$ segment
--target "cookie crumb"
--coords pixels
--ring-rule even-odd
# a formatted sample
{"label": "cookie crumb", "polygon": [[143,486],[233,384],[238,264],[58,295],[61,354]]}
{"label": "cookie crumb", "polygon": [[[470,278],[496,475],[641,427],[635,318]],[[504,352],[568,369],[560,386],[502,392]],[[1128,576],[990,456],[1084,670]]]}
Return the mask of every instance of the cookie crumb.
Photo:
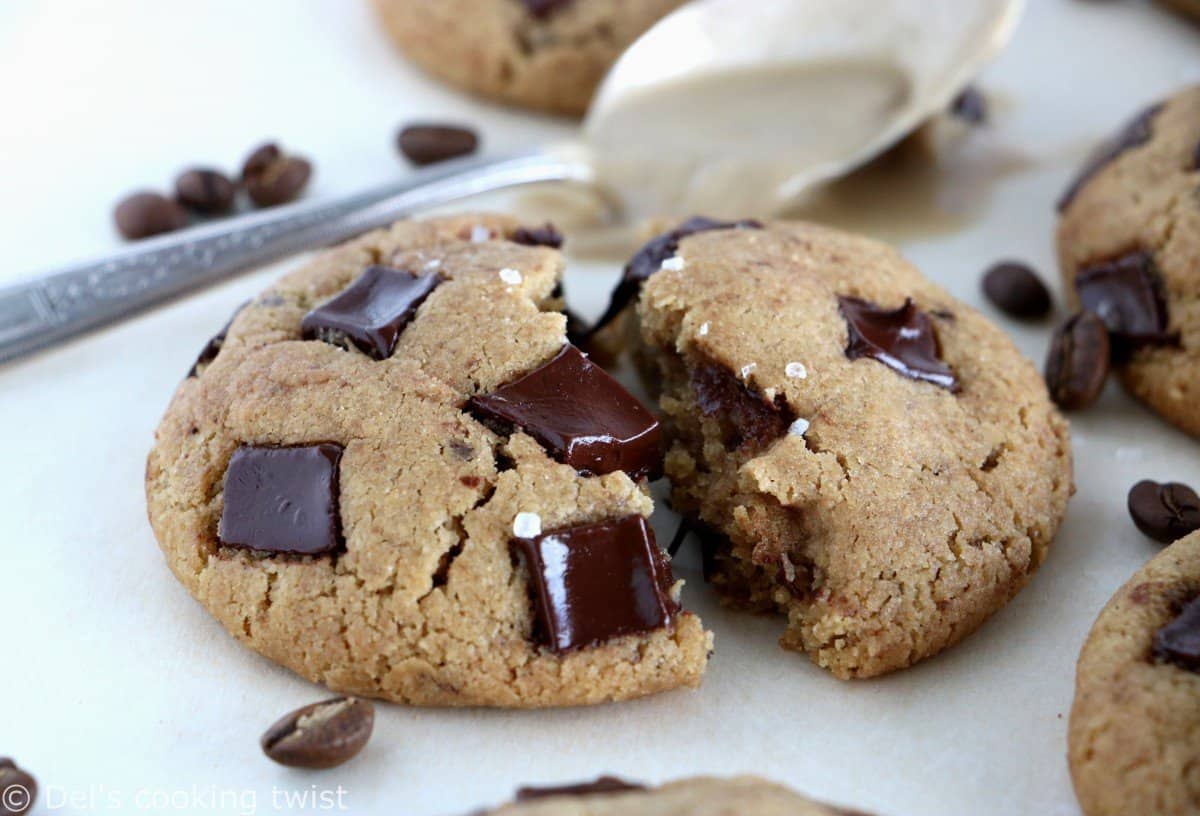
{"label": "cookie crumb", "polygon": [[538,514],[531,512],[518,512],[514,519],[513,526],[513,535],[519,538],[532,538],[540,535],[542,531],[542,520]]}
{"label": "cookie crumb", "polygon": [[499,271],[500,278],[507,284],[513,286],[521,284],[522,280],[522,275],[518,270],[511,268],[504,268]]}
{"label": "cookie crumb", "polygon": [[677,255],[663,260],[659,268],[664,271],[680,271],[684,269],[685,265],[685,261],[683,257]]}
{"label": "cookie crumb", "polygon": [[809,428],[811,423],[806,419],[802,418],[798,418],[792,422],[788,429],[788,434],[790,435],[803,437]]}
{"label": "cookie crumb", "polygon": [[807,378],[808,374],[806,367],[801,362],[789,362],[785,367],[785,373],[788,378],[801,379]]}

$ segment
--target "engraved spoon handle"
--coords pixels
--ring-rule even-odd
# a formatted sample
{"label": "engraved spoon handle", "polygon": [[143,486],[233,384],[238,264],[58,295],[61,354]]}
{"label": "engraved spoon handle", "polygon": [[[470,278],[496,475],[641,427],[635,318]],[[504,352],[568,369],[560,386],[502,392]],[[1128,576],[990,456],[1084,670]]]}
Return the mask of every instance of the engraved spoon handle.
{"label": "engraved spoon handle", "polygon": [[591,166],[568,151],[549,150],[524,153],[500,159],[463,159],[420,170],[405,180],[331,202],[299,203],[142,241],[133,248],[99,260],[78,264],[0,289],[0,363],[128,317],[171,298],[219,282],[236,273],[306,249],[328,245],[419,211],[475,195],[534,183],[564,181],[589,183],[593,180]]}

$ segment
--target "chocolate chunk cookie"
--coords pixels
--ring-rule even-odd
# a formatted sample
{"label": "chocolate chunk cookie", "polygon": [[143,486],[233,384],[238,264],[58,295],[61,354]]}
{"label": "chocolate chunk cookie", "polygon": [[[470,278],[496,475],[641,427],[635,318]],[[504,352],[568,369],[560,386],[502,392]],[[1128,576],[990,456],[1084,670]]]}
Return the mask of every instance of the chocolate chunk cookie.
{"label": "chocolate chunk cookie", "polygon": [[1075,696],[1070,718],[1069,758],[1074,787],[1081,806],[1088,816],[1143,814],[1178,816],[1200,812],[1200,772],[1196,769],[1200,750],[1200,532],[1182,538],[1151,559],[1113,596],[1098,617],[1081,651],[1077,668]]}
{"label": "chocolate chunk cookie", "polygon": [[661,468],[658,421],[614,380],[567,343],[558,285],[563,261],[555,249],[518,243],[520,225],[499,217],[463,217],[397,224],[325,252],[241,309],[180,386],[157,432],[145,475],[150,518],[168,564],[185,586],[236,638],[273,660],[337,691],[421,705],[557,706],[625,699],[699,682],[712,641],[696,617],[679,608],[679,587],[645,520],[652,508],[643,476]]}
{"label": "chocolate chunk cookie", "polygon": [[585,111],[599,82],[624,49],[662,17],[682,4],[685,0],[372,0],[385,29],[410,58],[429,73],[472,92],[510,104],[578,116]]}
{"label": "chocolate chunk cookie", "polygon": [[891,248],[870,240],[799,222],[703,230],[678,239],[674,252],[641,285],[635,313],[627,307],[612,329],[625,337],[647,382],[659,395],[670,445],[664,468],[673,485],[672,505],[694,521],[704,547],[710,580],[732,606],[786,614],[788,623],[781,645],[804,653],[841,678],[865,678],[908,666],[964,638],[1015,594],[1044,560],[1073,486],[1068,431],[1033,364],[1023,358],[1001,330],[927,280]]}
{"label": "chocolate chunk cookie", "polygon": [[1098,314],[1109,328],[1114,366],[1128,391],[1187,432],[1200,437],[1200,86],[1194,86],[1142,111],[1092,157],[1063,199],[1057,237],[1059,260],[1073,304]]}

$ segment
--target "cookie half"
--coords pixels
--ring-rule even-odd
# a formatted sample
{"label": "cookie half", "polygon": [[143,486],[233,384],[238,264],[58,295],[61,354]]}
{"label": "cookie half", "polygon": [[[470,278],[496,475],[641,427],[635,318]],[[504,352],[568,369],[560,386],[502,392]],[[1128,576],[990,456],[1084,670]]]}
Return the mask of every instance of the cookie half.
{"label": "cookie half", "polygon": [[1167,547],[1139,570],[1109,601],[1095,622],[1082,649],[1077,666],[1075,697],[1070,716],[1069,755],[1071,774],[1078,799],[1087,816],[1138,814],[1178,816],[1200,812],[1200,613],[1200,533],[1194,533]]}
{"label": "cookie half", "polygon": [[567,343],[558,284],[563,262],[555,249],[519,244],[518,224],[502,218],[464,217],[398,224],[325,252],[242,308],[182,382],[158,430],[145,475],[150,519],[168,564],[182,583],[234,636],[265,656],[337,691],[421,705],[560,706],[624,699],[700,682],[711,643],[697,618],[679,608],[679,587],[645,520],[652,508],[643,477],[658,468],[658,421],[627,392]]}
{"label": "cookie half", "polygon": [[[841,678],[866,678],[914,664],[965,637],[1017,593],[1045,558],[1073,487],[1067,425],[1050,402],[1042,378],[1000,329],[926,279],[891,248],[868,239],[804,223],[726,224],[695,219],[649,242],[630,264],[613,306],[613,332],[624,333],[648,387],[657,390],[671,447],[665,462],[673,507],[691,519],[705,548],[707,577],[731,605],[788,616],[782,646],[803,652]],[[636,298],[636,311],[621,304]]]}

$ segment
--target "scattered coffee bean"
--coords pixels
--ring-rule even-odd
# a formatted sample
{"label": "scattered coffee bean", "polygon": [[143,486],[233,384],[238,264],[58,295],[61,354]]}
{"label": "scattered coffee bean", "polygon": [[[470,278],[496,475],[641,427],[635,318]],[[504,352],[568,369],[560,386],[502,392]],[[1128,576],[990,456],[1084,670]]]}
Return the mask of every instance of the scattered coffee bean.
{"label": "scattered coffee bean", "polygon": [[119,202],[114,211],[114,222],[120,234],[126,239],[135,240],[180,229],[188,225],[188,217],[186,211],[177,202],[158,193],[147,191],[143,191],[132,194]]}
{"label": "scattered coffee bean", "polygon": [[478,146],[478,138],[475,132],[468,128],[449,125],[427,124],[418,124],[404,127],[397,136],[397,146],[401,153],[413,164],[423,166],[474,153]]}
{"label": "scattered coffee bean", "polygon": [[254,150],[243,163],[242,182],[251,200],[259,207],[270,207],[289,202],[298,197],[308,182],[312,172],[312,165],[305,159],[285,154],[275,143],[267,143]]}
{"label": "scattered coffee bean", "polygon": [[1057,330],[1052,340],[1045,367],[1045,379],[1052,398],[1059,406],[1067,410],[1078,410],[1088,407],[1098,398],[1104,387],[1110,364],[1110,345],[1108,333],[1103,321],[1092,312],[1082,312],[1072,317]]}
{"label": "scattered coffee bean", "polygon": [[199,213],[206,214],[219,214],[228,212],[233,206],[236,190],[234,183],[224,174],[216,170],[205,168],[194,168],[186,171],[179,175],[175,183],[176,198],[183,205]]}
{"label": "scattered coffee bean", "polygon": [[21,769],[9,758],[0,758],[0,816],[22,816],[31,810],[37,797],[38,787],[34,777]]}
{"label": "scattered coffee bean", "polygon": [[1007,261],[995,264],[985,273],[982,284],[984,293],[992,303],[1009,315],[1019,318],[1042,318],[1052,310],[1052,300],[1049,291],[1034,270],[1027,265],[1019,262]]}
{"label": "scattered coffee bean", "polygon": [[338,766],[354,757],[365,747],[372,733],[374,720],[373,706],[369,701],[352,697],[340,697],[309,705],[292,712],[273,724],[263,735],[260,742],[264,753],[274,761],[286,766],[314,769],[323,769]]}
{"label": "scattered coffee bean", "polygon": [[1162,484],[1149,480],[1143,480],[1134,485],[1128,495],[1128,510],[1137,528],[1147,536],[1161,543],[1168,544],[1200,529],[1200,496],[1191,488],[1181,483],[1168,483]]}
{"label": "scattered coffee bean", "polygon": [[987,123],[989,113],[987,100],[983,93],[973,86],[967,86],[952,103],[950,110],[953,115],[971,124],[979,125]]}

